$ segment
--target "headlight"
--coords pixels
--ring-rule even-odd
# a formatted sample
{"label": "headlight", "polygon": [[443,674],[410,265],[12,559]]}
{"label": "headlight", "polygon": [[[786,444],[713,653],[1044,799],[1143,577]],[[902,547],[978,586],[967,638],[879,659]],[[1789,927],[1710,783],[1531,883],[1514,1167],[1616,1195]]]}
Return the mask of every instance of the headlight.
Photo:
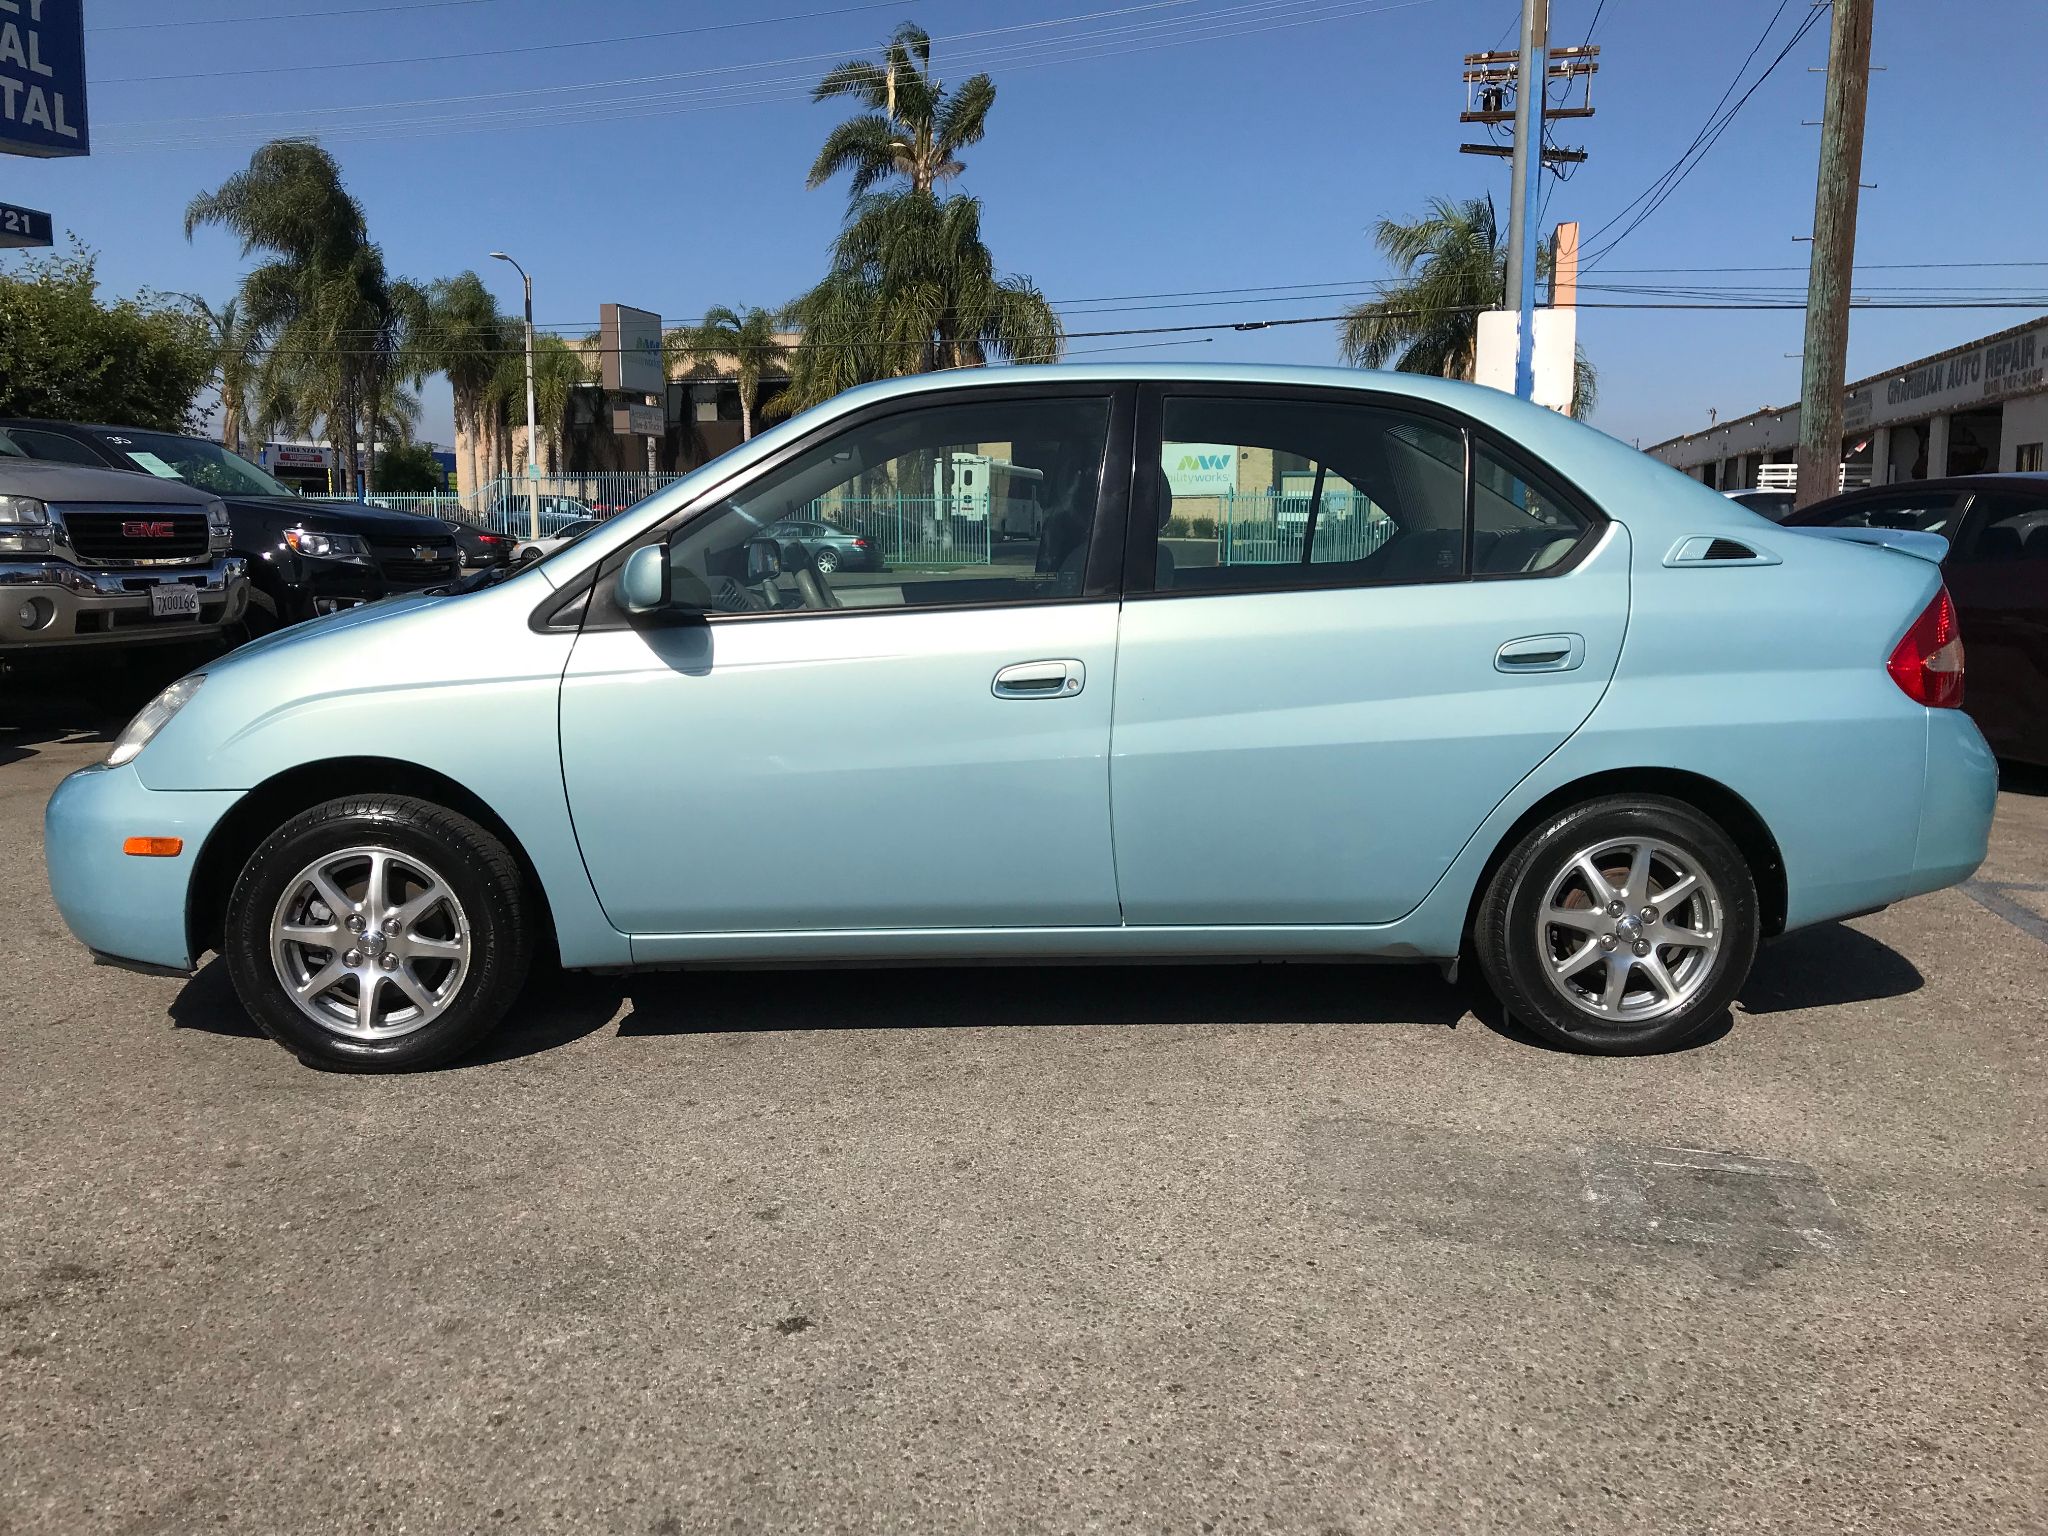
{"label": "headlight", "polygon": [[359,560],[368,558],[368,550],[364,540],[357,535],[320,533],[297,528],[285,531],[284,537],[287,544],[295,553],[316,558],[351,559]]}
{"label": "headlight", "polygon": [[224,501],[214,500],[205,504],[211,549],[216,552],[223,551],[230,547],[232,539],[232,524],[228,509]]}
{"label": "headlight", "polygon": [[44,554],[51,550],[51,525],[48,507],[42,501],[27,497],[0,495],[0,554]]}
{"label": "headlight", "polygon": [[182,679],[166,688],[138,713],[117,738],[107,758],[109,765],[118,766],[133,760],[183,706],[194,696],[205,679],[206,673],[196,673]]}

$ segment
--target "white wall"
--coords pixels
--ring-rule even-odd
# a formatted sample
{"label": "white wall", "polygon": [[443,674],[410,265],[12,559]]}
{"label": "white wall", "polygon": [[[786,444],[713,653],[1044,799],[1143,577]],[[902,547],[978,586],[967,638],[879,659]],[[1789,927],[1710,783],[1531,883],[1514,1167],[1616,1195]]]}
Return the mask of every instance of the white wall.
{"label": "white wall", "polygon": [[2015,467],[2017,446],[2028,443],[2048,443],[2048,393],[2009,401],[2005,406],[2001,438],[1998,469],[2009,471]]}

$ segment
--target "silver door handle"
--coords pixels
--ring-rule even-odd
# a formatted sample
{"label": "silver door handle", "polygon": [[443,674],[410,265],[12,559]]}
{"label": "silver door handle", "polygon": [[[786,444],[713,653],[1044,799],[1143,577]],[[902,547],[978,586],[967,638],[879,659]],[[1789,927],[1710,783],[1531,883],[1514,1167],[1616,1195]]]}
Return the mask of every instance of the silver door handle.
{"label": "silver door handle", "polygon": [[1065,659],[1027,662],[1006,666],[995,674],[992,690],[996,697],[1011,699],[1041,699],[1071,697],[1082,691],[1085,681],[1085,666],[1078,660]]}
{"label": "silver door handle", "polygon": [[1585,644],[1582,636],[1575,634],[1553,634],[1516,639],[1502,645],[1496,653],[1495,664],[1497,670],[1515,673],[1528,672],[1566,671],[1577,668],[1584,660]]}

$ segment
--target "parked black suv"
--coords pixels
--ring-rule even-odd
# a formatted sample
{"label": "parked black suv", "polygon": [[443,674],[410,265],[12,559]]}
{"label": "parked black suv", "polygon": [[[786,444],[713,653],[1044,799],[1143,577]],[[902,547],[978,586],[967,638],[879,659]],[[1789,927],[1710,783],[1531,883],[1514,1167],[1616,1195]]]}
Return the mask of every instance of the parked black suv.
{"label": "parked black suv", "polygon": [[0,419],[0,437],[29,459],[116,468],[180,481],[220,497],[227,505],[232,526],[232,553],[247,560],[251,584],[247,626],[254,634],[398,592],[448,583],[461,574],[461,556],[451,524],[439,519],[380,509],[355,502],[302,497],[254,464],[203,438],[131,428],[36,420]]}

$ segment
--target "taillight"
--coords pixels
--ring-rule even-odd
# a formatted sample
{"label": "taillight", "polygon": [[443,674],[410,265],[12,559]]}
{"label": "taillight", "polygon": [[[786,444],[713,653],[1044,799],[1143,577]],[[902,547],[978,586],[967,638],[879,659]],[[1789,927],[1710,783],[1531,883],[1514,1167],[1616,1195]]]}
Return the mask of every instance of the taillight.
{"label": "taillight", "polygon": [[1924,706],[1938,708],[1960,708],[1963,702],[1965,669],[1964,650],[1952,599],[1944,586],[1899,642],[1889,660],[1887,669],[1895,682],[1911,698]]}

